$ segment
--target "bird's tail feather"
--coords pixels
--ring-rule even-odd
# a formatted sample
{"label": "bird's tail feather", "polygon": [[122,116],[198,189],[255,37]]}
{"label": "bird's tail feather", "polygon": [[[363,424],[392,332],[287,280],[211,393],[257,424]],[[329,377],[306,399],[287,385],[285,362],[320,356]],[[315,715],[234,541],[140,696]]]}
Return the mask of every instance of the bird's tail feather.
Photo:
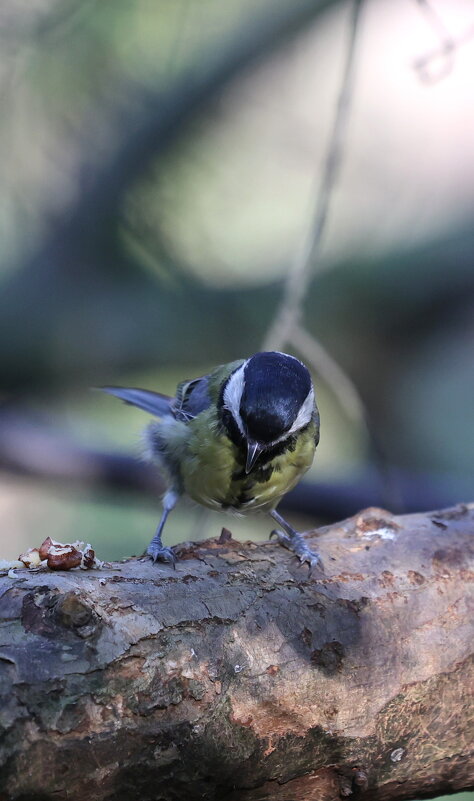
{"label": "bird's tail feather", "polygon": [[138,388],[131,388],[108,386],[98,387],[98,389],[119,398],[126,403],[137,407],[159,418],[173,415],[172,404],[173,398],[163,394]]}

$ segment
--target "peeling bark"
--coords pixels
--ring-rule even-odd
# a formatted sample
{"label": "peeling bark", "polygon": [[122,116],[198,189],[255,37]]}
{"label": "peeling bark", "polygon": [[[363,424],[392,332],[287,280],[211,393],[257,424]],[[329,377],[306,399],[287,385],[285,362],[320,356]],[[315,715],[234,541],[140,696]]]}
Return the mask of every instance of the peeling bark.
{"label": "peeling bark", "polygon": [[447,793],[474,785],[473,635],[474,567],[474,505],[397,518],[380,509],[369,509],[354,518],[312,533],[325,563],[325,574],[311,575],[278,545],[211,540],[185,548],[176,569],[134,559],[100,571],[40,572],[18,571],[16,578],[0,577],[0,799],[91,799],[99,801],[206,799],[241,801],[334,801],[342,796],[381,801]]}

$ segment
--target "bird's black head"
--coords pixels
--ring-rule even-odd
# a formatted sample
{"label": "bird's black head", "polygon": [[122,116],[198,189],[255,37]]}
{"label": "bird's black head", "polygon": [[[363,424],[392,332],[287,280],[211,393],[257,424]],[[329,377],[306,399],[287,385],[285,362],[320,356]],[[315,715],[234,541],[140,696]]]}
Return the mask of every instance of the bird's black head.
{"label": "bird's black head", "polygon": [[260,352],[251,357],[232,374],[225,385],[222,397],[223,408],[229,411],[232,418],[230,422],[235,431],[235,426],[246,443],[248,452],[247,466],[248,470],[262,451],[283,440],[309,423],[314,409],[314,399],[309,371],[300,361],[289,355],[277,352]]}
{"label": "bird's black head", "polygon": [[311,381],[309,372],[303,364],[293,357],[278,352],[261,352],[251,357],[244,366],[244,379],[239,412],[248,437],[264,444],[272,443],[290,430],[311,389]]}

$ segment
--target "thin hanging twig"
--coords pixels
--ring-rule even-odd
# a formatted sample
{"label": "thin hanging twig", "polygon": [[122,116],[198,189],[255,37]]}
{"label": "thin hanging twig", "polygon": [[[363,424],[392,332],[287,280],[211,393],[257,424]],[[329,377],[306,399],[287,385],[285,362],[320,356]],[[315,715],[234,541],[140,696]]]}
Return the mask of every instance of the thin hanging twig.
{"label": "thin hanging twig", "polygon": [[347,136],[354,82],[354,69],[357,39],[359,33],[362,0],[354,0],[351,13],[349,37],[336,110],[323,167],[323,172],[308,232],[296,254],[288,274],[280,307],[268,332],[264,344],[264,349],[280,350],[287,344],[291,345],[319,375],[331,390],[349,418],[355,421],[366,434],[373,459],[377,466],[381,482],[381,491],[386,505],[394,509],[399,507],[399,494],[388,468],[383,448],[376,433],[371,425],[359,391],[352,380],[319,342],[310,334],[302,323],[304,299],[311,280],[320,267],[324,233],[336,184],[340,173]]}
{"label": "thin hanging twig", "polygon": [[283,299],[265,339],[264,349],[281,349],[291,338],[293,330],[300,322],[305,294],[321,255],[321,248],[334,188],[340,172],[347,130],[353,90],[355,53],[362,0],[354,0],[351,14],[349,38],[336,111],[324,164],[320,187],[316,199],[313,215],[305,237],[296,253],[288,274],[283,295]]}
{"label": "thin hanging twig", "polygon": [[[443,22],[427,0],[416,0],[416,3],[419,7],[428,23],[433,30],[435,34],[439,39],[439,46],[437,50],[436,60],[432,57],[428,62],[424,61],[415,63],[415,68],[418,72],[420,79],[426,82],[431,83],[436,82],[447,76],[452,70],[454,62],[455,50],[456,46],[454,41]],[[440,72],[436,75],[432,74],[428,68],[435,60],[441,63]]]}
{"label": "thin hanging twig", "polygon": [[439,44],[436,48],[415,60],[413,66],[419,77],[423,82],[431,84],[436,83],[448,76],[453,69],[456,53],[460,46],[465,44],[474,37],[474,24],[470,25],[464,32],[457,37],[452,36],[438,14],[427,0],[415,0],[439,40]]}
{"label": "thin hanging twig", "polygon": [[348,127],[354,82],[354,68],[357,38],[359,27],[362,0],[354,0],[350,22],[350,31],[336,111],[331,132],[319,190],[317,194],[312,219],[306,236],[296,254],[287,278],[281,305],[265,340],[264,349],[281,349],[286,344],[292,344],[322,378],[334,393],[341,406],[350,418],[366,426],[366,415],[361,397],[353,382],[326,350],[301,324],[305,294],[315,271],[319,267],[324,233],[334,190],[340,172]]}
{"label": "thin hanging twig", "polygon": [[318,340],[299,324],[292,329],[289,342],[305,360],[308,364],[317,365],[319,375],[323,375],[325,381],[337,397],[348,418],[358,423],[365,420],[365,410],[361,397],[354,384],[344,371]]}

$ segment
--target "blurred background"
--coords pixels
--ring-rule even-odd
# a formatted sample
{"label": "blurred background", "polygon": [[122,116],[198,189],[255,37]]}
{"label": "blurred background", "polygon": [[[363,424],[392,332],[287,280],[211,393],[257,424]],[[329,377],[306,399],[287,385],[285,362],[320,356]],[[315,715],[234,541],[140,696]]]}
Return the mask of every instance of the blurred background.
{"label": "blurred background", "polygon": [[[141,552],[150,540],[159,516],[160,476],[141,461],[141,432],[147,416],[89,388],[108,383],[149,387],[173,394],[178,381],[200,375],[214,365],[275,345],[306,359],[313,371],[322,421],[321,441],[313,469],[282,507],[296,524],[308,527],[338,519],[368,505],[381,505],[397,512],[426,510],[472,499],[474,472],[474,101],[474,10],[471,0],[367,0],[363,3],[325,0],[199,0],[2,0],[0,11],[0,421],[0,558],[12,558],[49,535],[62,541],[87,540],[105,560]],[[224,524],[238,537],[267,537],[270,528],[266,520],[238,521],[185,508],[172,514],[165,535],[167,544],[202,536],[217,536]],[[280,342],[279,326],[291,291],[288,275],[299,285],[299,335]],[[298,279],[302,246],[314,237]]]}
{"label": "blurred background", "polygon": [[[336,520],[370,504],[398,512],[423,510],[471,500],[474,475],[474,269],[474,99],[474,9],[470,0],[332,2],[328,0],[259,1],[241,0],[134,0],[3,0],[0,9],[0,146],[2,150],[0,197],[0,466],[1,557],[10,558],[49,535],[62,541],[87,540],[107,559],[141,552],[151,538],[159,515],[159,476],[141,460],[141,433],[148,416],[90,388],[107,383],[144,386],[173,394],[178,381],[202,374],[216,364],[251,354],[269,344],[303,357],[312,367],[322,420],[321,441],[313,469],[282,508],[296,524],[307,527]],[[222,525],[230,526],[235,536],[267,537],[270,525],[262,518],[246,522],[184,508],[170,516],[166,543],[219,534]],[[318,203],[323,204],[324,224],[300,284],[300,336],[279,342],[275,330],[302,244],[315,230]],[[336,146],[337,169],[324,198],[320,183]],[[333,142],[341,91],[345,93],[339,144]]]}

